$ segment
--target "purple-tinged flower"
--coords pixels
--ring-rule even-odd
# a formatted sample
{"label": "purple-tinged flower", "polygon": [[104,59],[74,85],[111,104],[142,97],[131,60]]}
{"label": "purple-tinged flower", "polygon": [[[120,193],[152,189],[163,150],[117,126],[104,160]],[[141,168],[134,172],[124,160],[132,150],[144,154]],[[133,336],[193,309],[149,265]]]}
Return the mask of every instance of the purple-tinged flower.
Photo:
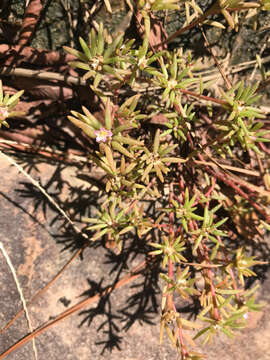
{"label": "purple-tinged flower", "polygon": [[7,106],[1,107],[0,105],[0,117],[4,118],[4,119],[8,117],[9,113],[8,111],[8,107]]}
{"label": "purple-tinged flower", "polygon": [[101,130],[95,130],[96,140],[98,143],[102,142],[106,142],[107,140],[108,139],[112,137],[112,133],[111,131],[104,128],[99,129]]}

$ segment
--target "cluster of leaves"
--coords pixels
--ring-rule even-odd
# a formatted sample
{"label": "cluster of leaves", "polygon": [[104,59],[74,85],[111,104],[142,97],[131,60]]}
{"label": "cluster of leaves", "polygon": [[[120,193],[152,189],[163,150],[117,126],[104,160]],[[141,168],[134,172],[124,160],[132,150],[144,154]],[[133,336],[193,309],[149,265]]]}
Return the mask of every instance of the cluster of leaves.
{"label": "cluster of leaves", "polygon": [[229,116],[225,121],[221,120],[217,125],[219,130],[225,134],[219,145],[218,151],[221,152],[224,148],[231,157],[232,155],[231,147],[233,147],[239,142],[244,151],[251,149],[261,155],[261,153],[256,145],[257,142],[265,142],[270,141],[265,137],[269,132],[264,130],[258,131],[263,127],[263,123],[258,121],[255,123],[255,119],[263,118],[265,117],[259,109],[250,106],[258,100],[261,96],[255,94],[259,84],[255,84],[252,86],[245,86],[243,80],[234,86],[226,93],[221,90],[223,98],[227,101],[225,106],[229,109]]}
{"label": "cluster of leaves", "polygon": [[17,117],[24,114],[23,112],[15,111],[13,111],[14,107],[18,104],[20,97],[23,93],[24,91],[22,90],[18,92],[11,96],[10,95],[9,93],[4,94],[2,85],[2,81],[0,79],[0,129],[2,125],[9,127],[9,125],[6,119],[14,117]]}
{"label": "cluster of leaves", "polygon": [[[204,84],[194,71],[195,65],[190,52],[185,53],[182,49],[171,52],[167,50],[156,52],[149,42],[151,12],[179,8],[179,1],[143,0],[137,3],[144,20],[144,37],[141,45],[136,46],[135,40],[124,41],[123,35],[119,35],[111,41],[101,23],[97,32],[91,31],[89,43],[80,38],[81,51],[65,47],[68,53],[75,55],[79,59],[69,64],[85,71],[84,79],[90,79],[91,87],[100,98],[104,111],[104,122],[100,121],[83,106],[82,113],[73,111],[69,119],[91,138],[89,157],[104,173],[106,181],[106,197],[95,217],[81,219],[91,225],[86,228],[93,232],[93,241],[105,236],[121,252],[123,241],[135,234],[153,248],[148,255],[160,257],[163,269],[161,276],[165,284],[162,297],[161,340],[165,329],[174,346],[180,351],[182,359],[202,359],[203,355],[188,349],[183,336],[184,329],[198,330],[193,339],[188,341],[192,346],[197,338],[203,337],[203,343],[209,342],[220,331],[231,337],[236,329],[244,328],[250,312],[260,310],[261,306],[255,303],[256,287],[245,291],[245,277],[256,276],[251,267],[262,262],[245,255],[245,249],[228,247],[229,240],[227,218],[219,214],[224,212],[224,195],[215,178],[204,177],[205,168],[198,169],[194,167],[198,155],[204,154],[204,149],[194,132],[196,124],[200,124],[192,101],[183,103],[183,94],[191,93],[190,87],[198,91],[191,94],[200,101]],[[263,124],[256,119],[265,117],[258,107],[251,106],[260,98],[257,94],[258,84],[247,85],[242,80],[227,91],[220,89],[220,115],[215,123],[216,139],[208,144],[208,152],[218,160],[228,156],[234,156],[234,149],[240,145],[244,151],[253,151],[263,156],[256,144],[267,141],[267,131],[262,130]],[[199,299],[201,310],[199,317],[200,323],[186,320],[177,312],[174,304],[178,297],[186,300]],[[214,6],[215,12],[218,8],[232,26],[233,20],[230,14],[231,9],[250,8],[247,4],[240,1],[220,1]],[[142,79],[146,78],[148,86],[154,89],[151,104],[146,110],[146,114],[141,114],[138,107],[148,95],[144,95]],[[155,218],[149,218],[144,211],[144,203],[149,200],[167,205],[159,206]],[[166,120],[153,132],[142,131],[144,125],[157,115]],[[137,93],[131,96],[126,95],[126,100],[120,105],[114,102],[115,94]],[[192,185],[184,174],[192,171],[197,180]],[[191,150],[187,157],[183,152],[181,146],[188,143]],[[156,233],[158,242],[149,241],[150,233]],[[203,11],[187,2],[199,16]],[[258,3],[254,8],[266,7]]]}

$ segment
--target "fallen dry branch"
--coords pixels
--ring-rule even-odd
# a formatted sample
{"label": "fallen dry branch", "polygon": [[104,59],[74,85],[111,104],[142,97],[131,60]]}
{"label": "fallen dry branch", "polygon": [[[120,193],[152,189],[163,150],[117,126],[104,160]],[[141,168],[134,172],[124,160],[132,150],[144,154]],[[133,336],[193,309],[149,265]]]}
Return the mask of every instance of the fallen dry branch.
{"label": "fallen dry branch", "polygon": [[21,77],[32,78],[49,81],[60,81],[65,83],[68,85],[77,85],[86,86],[87,82],[79,77],[77,77],[71,76],[67,74],[68,75],[63,75],[59,73],[40,70],[27,69],[23,68],[13,68],[5,66],[1,67],[0,68],[0,74],[3,76],[17,76]]}
{"label": "fallen dry branch", "polygon": [[75,60],[75,57],[69,54],[61,53],[57,51],[51,51],[40,49],[36,49],[32,47],[28,46],[23,47],[19,45],[15,45],[13,46],[5,44],[0,44],[0,61],[3,66],[16,65],[17,66],[23,63],[33,64],[45,67],[48,66],[56,66],[65,65],[69,62]]}

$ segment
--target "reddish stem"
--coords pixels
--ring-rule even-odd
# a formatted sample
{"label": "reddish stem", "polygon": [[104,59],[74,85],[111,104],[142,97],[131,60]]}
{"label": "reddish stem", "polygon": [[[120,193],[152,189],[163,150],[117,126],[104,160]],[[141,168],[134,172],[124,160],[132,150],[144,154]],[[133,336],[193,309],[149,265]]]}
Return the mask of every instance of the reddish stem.
{"label": "reddish stem", "polygon": [[[174,216],[173,212],[170,212],[169,217],[169,235],[170,243],[171,247],[173,245],[174,237],[173,222],[174,224]],[[169,256],[168,258],[168,276],[173,282],[173,269],[174,271],[173,263],[170,258]],[[167,309],[169,310],[173,309],[174,305],[173,302],[172,293],[170,292],[168,292],[167,297]],[[174,196],[173,190],[173,186],[174,185],[170,184],[169,204],[169,205],[172,209],[173,205],[172,204],[173,194]],[[168,289],[169,289],[173,286],[170,284],[168,284]]]}
{"label": "reddish stem", "polygon": [[[188,354],[188,350],[187,352],[186,347],[184,343],[183,332],[181,321],[179,318],[180,321],[177,321],[178,327],[178,336],[179,342],[181,346],[181,359],[185,359]],[[177,312],[174,304],[173,303],[173,308],[176,314],[176,312]]]}
{"label": "reddish stem", "polygon": [[[241,188],[236,185],[232,179],[229,179],[226,173],[219,173],[213,170],[206,165],[204,165],[206,170],[212,175],[223,182],[230,187],[234,189],[234,191],[250,203],[266,220],[266,221],[270,223],[270,216],[266,213],[262,207],[258,205],[255,201],[252,200],[251,195],[252,194],[244,192]],[[201,161],[205,161],[201,154],[198,154],[198,156]]]}
{"label": "reddish stem", "polygon": [[214,189],[216,184],[216,179],[214,176],[213,181],[213,182],[211,186],[207,192],[206,191],[205,197],[210,197],[210,196]]}
{"label": "reddish stem", "polygon": [[[216,297],[215,288],[213,280],[213,274],[211,268],[207,268],[207,271],[210,282],[210,286],[211,294],[213,302],[214,308],[214,316],[215,320],[219,321],[220,319],[220,314],[218,309]],[[205,240],[202,240],[202,244],[204,252],[204,256],[208,264],[210,264],[210,261],[207,247],[204,241]]]}
{"label": "reddish stem", "polygon": [[267,148],[263,143],[259,142],[258,144],[262,151],[263,150],[266,154],[270,155],[270,149]]}

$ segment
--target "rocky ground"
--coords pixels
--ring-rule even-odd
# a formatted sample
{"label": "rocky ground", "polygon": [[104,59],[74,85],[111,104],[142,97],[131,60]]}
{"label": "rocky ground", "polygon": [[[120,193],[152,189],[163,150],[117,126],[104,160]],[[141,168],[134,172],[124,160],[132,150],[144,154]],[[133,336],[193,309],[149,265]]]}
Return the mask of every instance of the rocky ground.
{"label": "rocky ground", "polygon": [[[142,278],[115,291],[105,303],[96,303],[65,319],[36,338],[38,360],[59,359],[84,360],[89,359],[157,360],[176,359],[177,355],[166,341],[161,347],[158,343],[159,335],[159,310],[160,294],[157,286],[153,285],[151,296],[145,297],[146,304],[135,303],[133,307],[129,299],[141,290]],[[0,217],[1,241],[10,257],[18,276],[26,300],[28,300],[56,274],[71,256],[73,250],[76,246],[76,236],[65,234],[60,217],[55,220],[58,214],[27,181],[24,176],[1,157],[0,168],[2,178],[0,188]],[[36,328],[94,292],[112,282],[116,275],[116,262],[112,253],[103,247],[85,249],[82,258],[77,258],[64,273],[29,309],[32,326]],[[270,276],[266,272],[261,282],[260,299],[266,304],[262,312],[250,315],[248,322],[249,326],[232,340],[220,336],[208,350],[208,359],[239,360],[253,359],[270,360]],[[50,194],[59,199],[70,196],[67,190],[70,185],[83,191],[86,187],[85,183],[76,176],[76,168],[52,165],[40,164],[31,173],[34,178],[39,179]],[[2,254],[0,260],[0,280],[1,286],[0,307],[0,327],[4,326],[21,308],[20,298],[10,270]],[[29,332],[26,320],[23,315],[10,328],[0,335],[1,353]],[[30,342],[5,358],[11,360],[27,360],[34,359],[32,343]],[[139,259],[130,260],[131,266],[137,264]],[[120,276],[127,272],[124,268]]]}

